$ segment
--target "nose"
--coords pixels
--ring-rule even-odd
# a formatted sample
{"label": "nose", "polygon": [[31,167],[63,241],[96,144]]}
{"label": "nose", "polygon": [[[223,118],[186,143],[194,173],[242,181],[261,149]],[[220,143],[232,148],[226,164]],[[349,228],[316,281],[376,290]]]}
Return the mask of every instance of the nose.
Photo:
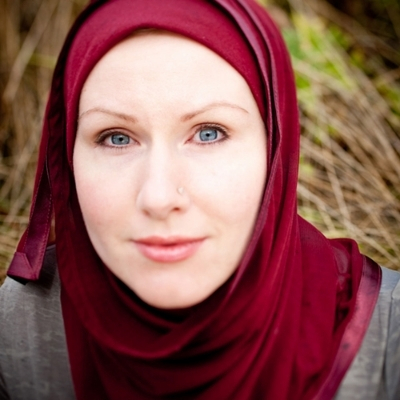
{"label": "nose", "polygon": [[182,166],[179,161],[177,156],[173,151],[169,151],[165,149],[152,149],[146,158],[139,190],[136,201],[138,209],[151,218],[159,220],[166,220],[173,213],[182,213],[188,209],[190,202],[189,193],[183,182]]}

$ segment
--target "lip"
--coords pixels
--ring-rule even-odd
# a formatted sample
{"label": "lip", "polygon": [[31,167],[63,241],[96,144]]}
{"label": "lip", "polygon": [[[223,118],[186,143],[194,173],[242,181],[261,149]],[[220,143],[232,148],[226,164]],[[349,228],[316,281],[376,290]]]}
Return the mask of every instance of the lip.
{"label": "lip", "polygon": [[182,261],[194,255],[206,238],[191,238],[174,236],[172,237],[165,237],[153,236],[135,240],[134,242],[139,251],[147,258],[153,261],[167,263]]}

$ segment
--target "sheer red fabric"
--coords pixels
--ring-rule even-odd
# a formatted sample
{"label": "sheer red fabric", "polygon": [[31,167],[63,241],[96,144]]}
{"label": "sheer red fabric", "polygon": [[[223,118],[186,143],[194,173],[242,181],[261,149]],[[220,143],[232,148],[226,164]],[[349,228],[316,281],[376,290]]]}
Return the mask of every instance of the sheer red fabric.
{"label": "sheer red fabric", "polygon": [[[112,0],[92,2],[79,18],[68,37],[55,72],[43,133],[35,192],[29,227],[21,241],[8,274],[20,280],[33,280],[39,277],[53,206],[56,221],[57,255],[62,286],[62,306],[72,373],[77,399],[296,399],[331,398],[356,352],[367,326],[379,288],[379,272],[372,273],[369,295],[362,295],[362,305],[358,302],[365,260],[352,240],[329,240],[297,215],[296,192],[299,152],[299,122],[294,80],[289,57],[281,36],[266,12],[252,0]],[[76,194],[71,161],[80,91],[91,69],[110,48],[135,30],[143,28],[165,29],[187,36],[205,45],[223,57],[243,75],[250,87],[265,121],[267,139],[268,173],[264,197],[252,238],[237,270],[231,279],[205,301],[187,310],[161,312],[146,305],[110,273],[96,254],[87,235]],[[351,334],[352,352],[343,363],[337,360],[359,306],[363,308],[365,318]],[[323,391],[328,377],[330,390]]]}

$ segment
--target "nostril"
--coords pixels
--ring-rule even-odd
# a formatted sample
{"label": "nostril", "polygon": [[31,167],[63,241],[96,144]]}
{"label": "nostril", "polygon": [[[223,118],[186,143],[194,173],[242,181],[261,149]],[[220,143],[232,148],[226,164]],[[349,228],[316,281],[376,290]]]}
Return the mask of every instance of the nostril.
{"label": "nostril", "polygon": [[161,180],[151,179],[144,182],[137,195],[137,206],[141,212],[154,219],[167,219],[171,213],[181,212],[187,209],[190,202],[188,198],[187,193],[183,186],[178,186],[171,181],[165,179]]}

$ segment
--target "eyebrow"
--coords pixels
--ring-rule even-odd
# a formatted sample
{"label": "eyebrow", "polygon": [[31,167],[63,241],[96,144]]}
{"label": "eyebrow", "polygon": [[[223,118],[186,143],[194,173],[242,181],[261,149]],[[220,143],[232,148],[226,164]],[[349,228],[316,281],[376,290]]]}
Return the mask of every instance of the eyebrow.
{"label": "eyebrow", "polygon": [[134,116],[123,113],[118,112],[104,108],[100,107],[95,107],[85,111],[78,116],[78,121],[84,116],[91,113],[96,112],[107,114],[118,117],[118,118],[126,120],[132,122],[137,122],[137,120]]}
{"label": "eyebrow", "polygon": [[245,109],[233,103],[225,102],[214,102],[212,103],[207,105],[195,111],[184,114],[181,118],[182,121],[187,121],[193,118],[198,115],[215,108],[222,107],[227,107],[239,110],[244,112],[249,115],[249,112]]}
{"label": "eyebrow", "polygon": [[[197,110],[185,114],[180,118],[183,122],[188,121],[193,118],[212,109],[222,107],[226,107],[236,109],[248,114],[250,113],[247,110],[233,103],[225,102],[213,102]],[[78,116],[78,121],[84,116],[91,113],[96,112],[112,115],[125,120],[132,122],[137,122],[137,120],[134,116],[100,107],[95,107],[85,111]]]}

